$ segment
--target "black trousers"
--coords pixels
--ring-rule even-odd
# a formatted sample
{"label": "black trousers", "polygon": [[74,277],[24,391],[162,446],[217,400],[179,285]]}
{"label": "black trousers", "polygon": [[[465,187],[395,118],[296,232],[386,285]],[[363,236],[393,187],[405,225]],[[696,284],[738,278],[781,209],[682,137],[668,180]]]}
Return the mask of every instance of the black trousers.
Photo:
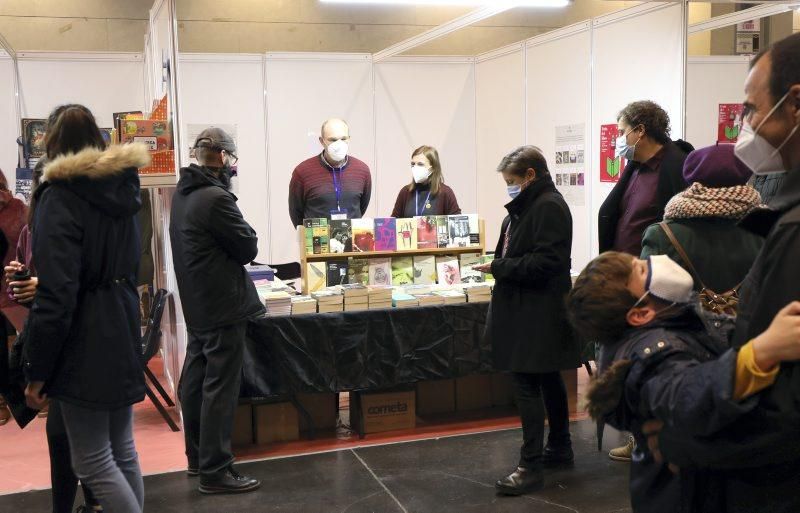
{"label": "black trousers", "polygon": [[[72,513],[77,491],[78,479],[73,471],[70,450],[70,446],[59,403],[55,400],[51,400],[49,406],[46,429],[50,459],[52,495],[52,513]],[[85,504],[91,506],[99,505],[97,500],[86,485],[82,483]]]}
{"label": "black trousers", "polygon": [[555,448],[568,446],[572,443],[569,431],[569,415],[566,388],[560,372],[534,374],[530,373],[513,373],[517,391],[517,400],[523,428],[523,438],[519,466],[535,470],[541,468],[544,438],[544,422],[546,413],[549,423],[548,445]]}
{"label": "black trousers", "polygon": [[234,460],[231,448],[231,439],[235,410],[238,404],[247,321],[242,322],[209,331],[188,330],[189,340],[179,387],[179,393],[183,415],[186,450],[189,466],[198,468],[202,475],[211,475],[226,469]]}

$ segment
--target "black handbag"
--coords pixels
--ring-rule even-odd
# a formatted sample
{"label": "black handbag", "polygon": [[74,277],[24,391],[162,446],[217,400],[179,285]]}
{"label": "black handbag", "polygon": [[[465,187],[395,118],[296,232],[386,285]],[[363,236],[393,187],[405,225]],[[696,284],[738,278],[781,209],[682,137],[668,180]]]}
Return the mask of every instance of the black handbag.
{"label": "black handbag", "polygon": [[[3,354],[3,361],[7,363],[7,377],[0,385],[2,393],[17,424],[22,428],[26,427],[37,415],[39,411],[26,406],[25,390],[27,383],[24,372],[23,351],[26,331],[24,327],[12,345],[10,352],[8,352],[7,358]],[[7,347],[4,343],[2,347]]]}

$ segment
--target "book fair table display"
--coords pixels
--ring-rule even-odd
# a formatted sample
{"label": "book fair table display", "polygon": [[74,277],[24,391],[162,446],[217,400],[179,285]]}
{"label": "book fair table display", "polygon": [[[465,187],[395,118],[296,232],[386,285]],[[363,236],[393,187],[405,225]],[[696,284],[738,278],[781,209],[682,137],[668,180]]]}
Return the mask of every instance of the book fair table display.
{"label": "book fair table display", "polygon": [[297,232],[301,250],[301,295],[278,280],[255,282],[268,311],[265,317],[253,320],[249,325],[241,392],[242,402],[236,428],[241,443],[296,440],[305,429],[313,437],[316,430],[336,428],[339,392],[350,392],[350,425],[359,435],[414,427],[418,418],[441,417],[460,412],[512,406],[513,389],[509,375],[494,372],[490,347],[484,335],[494,279],[471,268],[477,264],[490,262],[493,257],[485,254],[484,226],[476,215],[395,218],[348,220],[306,219]]}

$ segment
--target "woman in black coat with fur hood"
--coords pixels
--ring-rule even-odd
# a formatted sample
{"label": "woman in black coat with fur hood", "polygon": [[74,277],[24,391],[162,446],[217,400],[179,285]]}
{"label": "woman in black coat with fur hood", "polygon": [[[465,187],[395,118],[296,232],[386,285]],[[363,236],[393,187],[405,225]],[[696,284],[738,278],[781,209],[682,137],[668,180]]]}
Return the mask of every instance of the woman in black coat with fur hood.
{"label": "woman in black coat with fur hood", "polygon": [[31,226],[32,252],[36,257],[38,287],[24,334],[24,370],[29,383],[25,393],[29,407],[40,409],[49,400],[57,401],[69,439],[73,467],[78,478],[89,486],[105,510],[123,513],[142,512],[143,484],[132,433],[132,405],[144,399],[144,381],[140,362],[141,344],[140,321],[136,283],[140,253],[137,214],[141,206],[138,169],[151,161],[144,145],[123,145],[106,148],[92,113],[81,105],[68,105],[57,108],[48,119],[46,146],[49,163],[45,166],[43,181],[34,194],[35,212]]}

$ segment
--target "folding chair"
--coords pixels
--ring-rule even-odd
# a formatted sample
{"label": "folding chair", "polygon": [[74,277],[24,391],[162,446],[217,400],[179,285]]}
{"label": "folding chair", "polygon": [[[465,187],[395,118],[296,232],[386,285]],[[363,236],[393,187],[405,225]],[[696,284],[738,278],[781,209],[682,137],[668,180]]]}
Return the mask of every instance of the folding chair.
{"label": "folding chair", "polygon": [[148,380],[157,391],[168,407],[176,406],[156,377],[148,367],[148,363],[159,350],[162,334],[161,323],[164,307],[169,294],[165,289],[159,289],[153,298],[145,332],[142,338],[142,351],[140,360],[145,376],[145,393],[173,432],[181,430],[167,411],[165,407],[153,391]]}

